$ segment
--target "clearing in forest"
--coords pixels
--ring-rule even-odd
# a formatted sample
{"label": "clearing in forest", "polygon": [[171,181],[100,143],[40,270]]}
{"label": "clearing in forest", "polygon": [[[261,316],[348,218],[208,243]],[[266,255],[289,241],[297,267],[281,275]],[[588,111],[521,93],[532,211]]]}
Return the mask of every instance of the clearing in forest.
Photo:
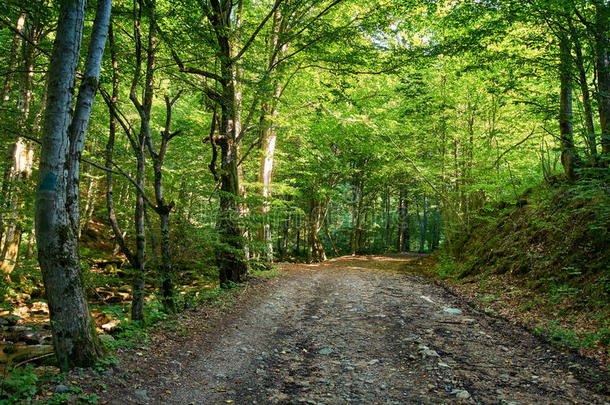
{"label": "clearing in forest", "polygon": [[148,352],[138,354],[120,366],[129,368],[129,380],[119,383],[116,374],[101,399],[110,403],[243,404],[295,403],[328,404],[369,404],[442,403],[449,402],[511,404],[554,403],[608,403],[608,397],[594,391],[579,373],[591,365],[578,356],[561,353],[518,327],[474,310],[443,288],[409,271],[421,265],[422,256],[411,255],[398,257],[344,257],[316,265],[285,265],[281,276],[264,283],[255,283],[238,299],[231,315],[225,318],[200,310],[188,317],[182,334],[153,336]]}

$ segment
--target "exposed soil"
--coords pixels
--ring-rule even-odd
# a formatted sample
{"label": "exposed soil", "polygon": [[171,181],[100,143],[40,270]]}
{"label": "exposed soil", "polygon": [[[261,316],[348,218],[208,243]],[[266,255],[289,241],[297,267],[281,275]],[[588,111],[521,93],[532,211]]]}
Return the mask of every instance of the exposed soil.
{"label": "exposed soil", "polygon": [[97,378],[102,403],[251,404],[347,404],[466,403],[517,404],[610,403],[601,376],[589,380],[590,373],[597,374],[594,363],[574,354],[561,353],[515,325],[476,311],[445,289],[407,270],[419,265],[421,257],[413,255],[398,257],[376,257],[340,258],[318,265],[285,265],[282,277],[251,284],[237,300],[229,314],[219,309],[198,310],[182,317],[182,331],[156,331],[147,347],[127,353],[119,366]]}

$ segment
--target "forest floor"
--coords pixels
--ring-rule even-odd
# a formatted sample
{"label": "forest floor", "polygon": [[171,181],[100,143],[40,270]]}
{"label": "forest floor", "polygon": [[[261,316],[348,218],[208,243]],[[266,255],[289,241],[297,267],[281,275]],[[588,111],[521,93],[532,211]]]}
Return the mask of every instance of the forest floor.
{"label": "forest floor", "polygon": [[596,373],[594,362],[576,354],[560,352],[518,326],[476,310],[441,285],[417,274],[426,257],[407,255],[390,257],[343,257],[316,265],[283,265],[281,277],[251,282],[239,294],[229,308],[206,307],[181,314],[178,327],[152,331],[147,344],[119,353],[120,363],[104,372],[73,371],[68,378],[87,392],[98,392],[100,403],[253,404],[345,404],[349,403],[370,404],[441,403],[451,402],[504,404],[569,403],[609,404],[606,388],[588,377]]}

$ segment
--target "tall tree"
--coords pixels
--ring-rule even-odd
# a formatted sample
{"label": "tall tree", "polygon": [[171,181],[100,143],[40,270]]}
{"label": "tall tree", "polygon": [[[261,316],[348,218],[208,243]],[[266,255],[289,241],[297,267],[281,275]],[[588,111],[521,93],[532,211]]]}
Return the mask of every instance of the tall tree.
{"label": "tall tree", "polygon": [[[204,79],[200,84],[206,94],[213,103],[217,104],[220,111],[219,118],[219,134],[213,143],[220,148],[219,195],[220,204],[217,225],[224,251],[218,255],[218,266],[221,285],[228,286],[230,282],[242,282],[245,278],[249,267],[244,255],[246,247],[243,231],[239,220],[241,213],[239,200],[242,193],[240,187],[239,164],[240,160],[239,147],[251,116],[249,113],[245,123],[241,122],[241,105],[240,88],[235,85],[240,82],[236,67],[240,63],[267,22],[273,15],[283,0],[275,0],[272,9],[264,15],[251,34],[243,42],[234,24],[241,21],[241,16],[235,14],[241,12],[241,1],[236,4],[229,0],[211,0],[208,2],[201,2],[200,5],[210,25],[215,58],[219,66],[218,73],[187,66],[182,61],[176,50],[172,49],[174,59],[182,72],[196,75]],[[214,87],[206,83],[207,78],[214,80],[218,85]],[[235,44],[236,39],[243,43],[239,49]]]}
{"label": "tall tree", "polygon": [[74,366],[92,366],[103,353],[103,347],[96,335],[82,283],[77,235],[79,224],[79,164],[94,98],[96,92],[111,10],[111,0],[99,0],[88,52],[75,109],[72,114],[73,92],[80,53],[85,16],[86,1],[82,0],[61,2],[59,21],[48,74],[48,95],[44,120],[38,187],[36,199],[36,236],[38,247],[38,254],[49,306],[55,351],[59,365],[64,370]]}
{"label": "tall tree", "polygon": [[562,150],[561,161],[567,177],[573,181],[576,177],[576,169],[578,165],[578,158],[575,147],[573,138],[572,107],[572,88],[571,55],[570,56],[571,45],[567,33],[562,32],[559,34],[560,62],[560,108],[559,115],[560,137]]}

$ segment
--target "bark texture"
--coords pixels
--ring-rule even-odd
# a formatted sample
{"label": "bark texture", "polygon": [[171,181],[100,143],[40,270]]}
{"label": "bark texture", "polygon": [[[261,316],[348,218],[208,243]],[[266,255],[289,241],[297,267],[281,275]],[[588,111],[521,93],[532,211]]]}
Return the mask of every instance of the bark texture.
{"label": "bark texture", "polygon": [[[610,6],[604,1],[596,1],[596,53],[599,97],[598,98],[599,113],[601,130],[601,136],[602,154],[606,160],[610,159],[610,60],[610,56],[607,31],[610,20]],[[603,164],[608,165],[607,161]]]}
{"label": "bark texture", "polygon": [[48,95],[45,114],[35,214],[38,254],[49,306],[55,351],[59,366],[64,370],[74,366],[92,366],[103,353],[103,347],[97,338],[90,314],[81,279],[81,270],[77,247],[77,237],[79,221],[78,206],[78,162],[73,161],[79,159],[98,80],[101,61],[107,32],[111,6],[111,0],[99,0],[84,74],[74,114],[72,114],[73,92],[80,52],[85,13],[85,0],[75,0],[61,3],[60,16],[48,76]]}
{"label": "bark texture", "polygon": [[566,35],[562,35],[560,39],[560,105],[559,120],[561,147],[561,161],[565,172],[568,179],[573,180],[576,178],[577,159],[573,138],[572,109],[572,83],[570,67],[571,67],[570,43]]}

